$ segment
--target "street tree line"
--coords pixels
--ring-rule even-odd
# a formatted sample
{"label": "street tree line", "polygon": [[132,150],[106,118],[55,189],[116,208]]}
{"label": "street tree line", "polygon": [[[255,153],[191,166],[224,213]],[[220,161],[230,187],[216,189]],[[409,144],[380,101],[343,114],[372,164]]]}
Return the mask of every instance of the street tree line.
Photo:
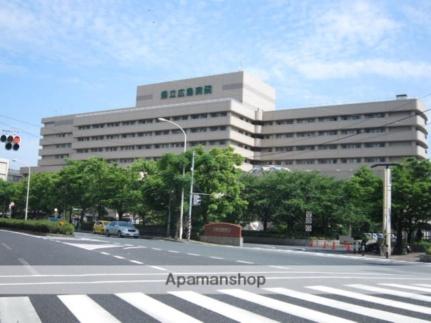
{"label": "street tree line", "polygon": [[[257,175],[242,172],[239,167],[244,159],[230,148],[206,150],[197,147],[195,161],[194,192],[202,193],[200,205],[193,207],[193,226],[195,234],[207,223],[213,221],[224,221],[245,224],[257,220],[263,223],[264,231],[274,232],[290,237],[304,237],[305,211],[313,212],[313,227],[312,236],[335,237],[341,234],[350,234],[359,238],[363,232],[381,232],[383,187],[381,178],[377,176],[367,167],[360,168],[351,178],[343,180],[323,176],[316,172],[278,171],[267,172]],[[181,154],[166,154],[158,160],[138,160],[126,168],[96,158],[79,161],[69,161],[61,171],[32,174],[29,204],[29,217],[36,218],[52,214],[55,207],[67,217],[78,210],[81,217],[89,213],[103,219],[108,208],[117,211],[120,218],[126,213],[138,215],[146,225],[166,225],[170,223],[174,232],[177,227],[182,187],[187,193],[190,182],[190,168],[192,151]],[[392,225],[399,238],[398,245],[401,245],[402,232],[406,232],[409,242],[421,237],[420,233],[431,219],[431,161],[410,158],[393,168],[392,185]],[[0,182],[0,211],[5,214],[11,201],[15,202],[17,213],[22,214],[25,207],[26,179],[16,183]],[[188,208],[188,197],[186,193],[184,215]],[[182,175],[183,166],[187,174]]]}

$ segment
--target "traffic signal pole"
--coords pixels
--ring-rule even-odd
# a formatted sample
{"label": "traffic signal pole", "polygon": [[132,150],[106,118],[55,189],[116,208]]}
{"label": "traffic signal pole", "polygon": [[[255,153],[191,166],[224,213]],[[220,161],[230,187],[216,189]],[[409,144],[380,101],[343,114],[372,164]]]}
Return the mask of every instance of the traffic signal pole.
{"label": "traffic signal pole", "polygon": [[188,224],[187,231],[187,240],[190,241],[191,235],[192,222],[192,217],[193,197],[193,193],[194,177],[194,173],[195,155],[195,151],[193,151],[192,154],[191,174],[190,192],[189,201],[188,219],[187,226]]}

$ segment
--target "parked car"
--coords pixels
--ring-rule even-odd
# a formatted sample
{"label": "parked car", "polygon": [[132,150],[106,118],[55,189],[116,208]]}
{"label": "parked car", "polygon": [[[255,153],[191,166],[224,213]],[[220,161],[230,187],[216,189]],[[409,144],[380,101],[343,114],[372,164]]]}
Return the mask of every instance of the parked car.
{"label": "parked car", "polygon": [[102,220],[100,221],[96,221],[93,226],[93,233],[104,234],[105,234],[106,228],[111,222],[110,221],[106,221]]}
{"label": "parked car", "polygon": [[134,223],[123,221],[114,221],[108,224],[105,230],[105,232],[106,236],[115,235],[119,237],[131,237],[138,238],[139,236],[139,230],[132,224]]}

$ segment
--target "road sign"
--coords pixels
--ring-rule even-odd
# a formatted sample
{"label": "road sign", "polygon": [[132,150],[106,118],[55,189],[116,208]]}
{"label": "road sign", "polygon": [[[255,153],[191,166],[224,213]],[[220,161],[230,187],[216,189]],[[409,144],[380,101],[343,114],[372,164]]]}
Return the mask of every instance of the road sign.
{"label": "road sign", "polygon": [[312,222],[312,212],[310,211],[306,211],[305,222],[306,224],[310,224],[311,226]]}
{"label": "road sign", "polygon": [[193,206],[197,206],[201,204],[201,196],[197,194],[193,194]]}
{"label": "road sign", "polygon": [[305,232],[311,232],[312,230],[312,225],[310,224],[306,224],[305,227]]}

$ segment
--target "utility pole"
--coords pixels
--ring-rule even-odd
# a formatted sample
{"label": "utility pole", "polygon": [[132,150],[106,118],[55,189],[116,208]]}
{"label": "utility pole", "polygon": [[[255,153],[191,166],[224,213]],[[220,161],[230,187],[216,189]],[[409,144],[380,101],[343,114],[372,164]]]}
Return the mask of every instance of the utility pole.
{"label": "utility pole", "polygon": [[380,252],[387,258],[391,257],[392,245],[391,218],[391,198],[392,194],[391,173],[391,166],[397,166],[400,164],[394,163],[378,163],[380,164],[375,164],[371,166],[373,168],[381,166],[385,167],[384,170],[384,178],[383,201],[383,229],[384,245],[384,249]]}
{"label": "utility pole", "polygon": [[191,173],[190,193],[189,200],[188,221],[187,236],[187,240],[190,241],[191,235],[192,222],[192,217],[193,197],[193,193],[194,177],[194,173],[195,155],[195,151],[193,151],[192,154]]}

